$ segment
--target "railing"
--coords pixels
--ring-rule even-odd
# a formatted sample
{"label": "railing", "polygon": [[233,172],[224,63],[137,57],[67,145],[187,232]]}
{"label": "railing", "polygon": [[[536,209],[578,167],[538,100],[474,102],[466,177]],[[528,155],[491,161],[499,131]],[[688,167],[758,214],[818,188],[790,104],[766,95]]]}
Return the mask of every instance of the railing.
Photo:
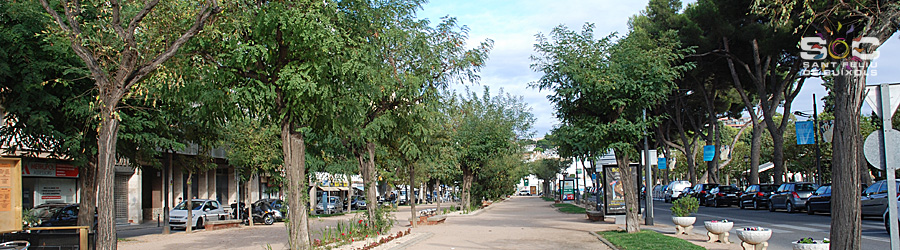
{"label": "railing", "polygon": [[88,249],[88,232],[89,226],[60,226],[58,227],[36,227],[26,228],[26,230],[78,230],[79,234],[79,249]]}

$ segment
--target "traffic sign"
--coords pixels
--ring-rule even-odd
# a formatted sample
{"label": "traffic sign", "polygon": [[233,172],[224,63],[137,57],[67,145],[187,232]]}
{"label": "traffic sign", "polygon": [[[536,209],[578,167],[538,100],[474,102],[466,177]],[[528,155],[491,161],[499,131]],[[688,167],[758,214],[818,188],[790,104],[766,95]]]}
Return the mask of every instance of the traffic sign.
{"label": "traffic sign", "polygon": [[[869,163],[880,170],[884,171],[883,159],[886,159],[882,154],[884,146],[882,142],[882,137],[883,131],[878,130],[871,133],[866,139],[864,143],[864,154]],[[900,141],[900,131],[892,129],[887,132],[887,138],[885,138],[888,144],[897,145]],[[900,158],[900,147],[891,147],[895,152],[887,153],[887,163],[896,163]]]}

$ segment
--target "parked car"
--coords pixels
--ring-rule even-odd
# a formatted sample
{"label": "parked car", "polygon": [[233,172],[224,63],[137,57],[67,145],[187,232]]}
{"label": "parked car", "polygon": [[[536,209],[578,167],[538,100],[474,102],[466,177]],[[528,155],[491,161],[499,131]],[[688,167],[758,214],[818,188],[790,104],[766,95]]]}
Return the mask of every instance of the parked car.
{"label": "parked car", "polygon": [[322,214],[326,212],[330,214],[343,211],[343,203],[338,197],[332,196],[328,197],[327,205],[323,204],[324,203],[320,201],[315,207],[316,214]]}
{"label": "parked car", "polygon": [[[34,227],[40,226],[43,222],[48,221],[52,218],[55,217],[60,210],[69,206],[74,205],[69,203],[46,203],[33,208],[30,211],[31,215],[36,219],[36,223],[29,226]],[[76,207],[76,212],[77,210],[77,205]],[[77,216],[77,212],[75,213]]]}
{"label": "parked car", "polygon": [[740,198],[740,202],[739,207],[743,209],[744,208],[761,209],[759,208],[767,207],[769,202],[769,198],[779,186],[774,184],[755,184],[748,186],[743,193]]}
{"label": "parked car", "polygon": [[681,181],[673,181],[668,184],[665,190],[664,201],[667,202],[671,202],[681,196],[683,190],[691,186],[691,183],[688,181],[679,180]]}
{"label": "parked car", "polygon": [[667,185],[656,185],[653,190],[652,197],[653,195],[654,199],[659,199],[665,197],[665,191],[667,187]]}
{"label": "parked car", "polygon": [[769,202],[768,207],[769,211],[773,212],[777,209],[781,208],[785,209],[789,214],[805,208],[807,199],[818,187],[816,184],[807,182],[793,182],[791,183],[783,183],[769,198]]}
{"label": "parked car", "polygon": [[690,193],[687,195],[694,198],[698,200],[699,201],[699,205],[706,205],[706,200],[705,198],[709,191],[718,186],[718,184],[715,184],[706,183],[702,184],[697,184],[692,188]]}
{"label": "parked car", "polygon": [[812,215],[816,212],[824,212],[831,213],[831,183],[820,186],[808,199],[806,205],[807,214]]}
{"label": "parked car", "polygon": [[355,210],[359,210],[366,209],[367,207],[365,197],[359,196],[353,196],[351,202],[351,208]]}
{"label": "parked car", "polygon": [[[224,220],[228,215],[218,201],[205,199],[192,199],[192,204],[188,206],[187,201],[184,201],[175,206],[170,212],[169,224],[172,229],[177,228],[186,228],[187,226],[199,228],[202,228],[207,221]],[[192,209],[192,217],[188,219],[187,215],[188,207]]]}
{"label": "parked car", "polygon": [[73,226],[77,225],[79,209],[78,204],[50,203],[52,204],[46,204],[36,207],[35,209],[39,215],[38,219],[39,219],[38,225],[41,227],[62,226]]}
{"label": "parked car", "polygon": [[711,206],[718,207],[722,205],[728,206],[735,205],[739,204],[739,196],[740,190],[736,186],[730,185],[722,185],[711,189],[704,198],[706,206]]}
{"label": "parked car", "polygon": [[[882,180],[877,182],[876,182],[863,191],[861,199],[861,208],[862,216],[878,216],[883,215],[884,211],[887,211],[888,203],[887,180]],[[897,186],[899,191],[900,190],[900,186]]]}
{"label": "parked car", "polygon": [[529,196],[531,195],[529,190],[522,189],[524,190],[519,190],[517,194],[517,195],[522,196]]}

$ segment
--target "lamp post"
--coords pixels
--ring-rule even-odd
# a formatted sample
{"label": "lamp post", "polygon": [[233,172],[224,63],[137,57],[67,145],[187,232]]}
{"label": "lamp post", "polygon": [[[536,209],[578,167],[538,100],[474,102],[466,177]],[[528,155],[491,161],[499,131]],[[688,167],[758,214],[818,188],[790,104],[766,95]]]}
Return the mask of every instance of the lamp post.
{"label": "lamp post", "polygon": [[[815,147],[817,176],[816,177],[816,183],[820,185],[824,182],[822,181],[824,173],[823,175],[821,160],[821,154],[818,142],[819,141],[818,130],[819,126],[817,120],[817,108],[814,104],[814,112],[812,116],[803,112],[799,111],[795,111],[794,114],[800,116],[809,118],[811,117],[813,121],[814,125],[814,139]],[[815,105],[815,94],[813,94],[813,99]]]}

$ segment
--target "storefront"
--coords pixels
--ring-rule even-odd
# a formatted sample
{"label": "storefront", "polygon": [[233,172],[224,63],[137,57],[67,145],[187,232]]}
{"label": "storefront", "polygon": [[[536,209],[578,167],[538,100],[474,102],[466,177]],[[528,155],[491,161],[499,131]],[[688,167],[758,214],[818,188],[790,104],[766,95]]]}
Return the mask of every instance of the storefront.
{"label": "storefront", "polygon": [[32,159],[24,159],[22,166],[22,181],[23,203],[23,208],[32,208],[39,205],[49,203],[74,203],[78,201],[77,182],[79,173],[77,167],[67,163],[61,163],[44,160]]}

